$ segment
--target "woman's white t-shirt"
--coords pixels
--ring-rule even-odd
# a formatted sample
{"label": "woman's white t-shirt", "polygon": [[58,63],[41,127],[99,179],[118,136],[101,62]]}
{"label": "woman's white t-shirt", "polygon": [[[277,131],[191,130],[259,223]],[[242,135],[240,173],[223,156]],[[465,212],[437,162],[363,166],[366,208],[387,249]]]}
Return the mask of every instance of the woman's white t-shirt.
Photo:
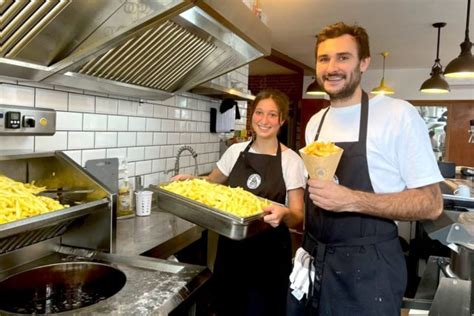
{"label": "woman's white t-shirt", "polygon": [[[287,192],[294,189],[301,188],[305,189],[306,183],[306,179],[304,174],[305,168],[302,160],[298,154],[289,148],[281,152],[282,173]],[[217,167],[224,175],[228,177],[236,162],[240,154],[248,145],[250,141],[237,143],[230,146],[217,163]],[[258,153],[253,148],[249,148],[249,153]]]}

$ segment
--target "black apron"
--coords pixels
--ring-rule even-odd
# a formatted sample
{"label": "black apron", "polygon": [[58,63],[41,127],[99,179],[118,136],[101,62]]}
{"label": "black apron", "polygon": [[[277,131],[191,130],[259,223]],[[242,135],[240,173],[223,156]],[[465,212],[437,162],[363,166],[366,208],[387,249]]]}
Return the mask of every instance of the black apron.
{"label": "black apron", "polygon": [[[312,267],[315,274],[315,280],[310,286],[307,305],[309,315],[362,315],[366,316],[399,315],[403,296],[406,285],[406,265],[399,241],[397,225],[390,220],[352,212],[335,212],[327,211],[314,205],[306,189],[305,196],[306,209],[305,216],[305,233],[302,247],[314,257]],[[351,189],[368,192],[374,192],[370,178],[366,154],[368,111],[368,94],[362,92],[359,138],[357,142],[340,142],[335,144],[345,150],[336,171],[336,175],[340,184]],[[323,115],[315,137],[316,142],[329,107]]]}
{"label": "black apron", "polygon": [[[215,303],[218,315],[226,316],[237,315],[242,316],[246,315],[273,316],[284,315],[289,275],[291,271],[291,243],[289,231],[286,225],[282,224],[277,227],[258,234],[247,239],[239,241],[232,240],[223,236],[219,236],[218,246],[214,268],[214,289]],[[281,149],[279,144],[276,156],[249,153],[252,141],[240,155],[229,176],[228,183],[231,187],[241,187],[261,197],[283,204],[285,203],[286,187],[283,177],[281,161]]]}

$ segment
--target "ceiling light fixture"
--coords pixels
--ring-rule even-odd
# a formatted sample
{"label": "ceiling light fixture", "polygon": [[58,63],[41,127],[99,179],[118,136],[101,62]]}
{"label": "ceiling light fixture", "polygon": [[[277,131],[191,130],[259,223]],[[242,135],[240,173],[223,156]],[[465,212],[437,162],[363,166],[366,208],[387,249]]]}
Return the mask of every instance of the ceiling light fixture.
{"label": "ceiling light fixture", "polygon": [[306,90],[306,94],[310,95],[323,96],[328,94],[324,91],[324,90],[318,83],[316,78],[314,76],[314,81],[308,86]]}
{"label": "ceiling light fixture", "polygon": [[474,78],[474,57],[471,52],[472,44],[469,38],[469,29],[470,7],[470,0],[468,0],[466,21],[465,36],[464,42],[460,43],[461,51],[459,56],[453,60],[446,66],[444,74],[446,77],[453,78]]}
{"label": "ceiling light fixture", "polygon": [[436,57],[435,62],[432,68],[430,75],[431,77],[425,81],[424,81],[419,90],[424,93],[448,93],[450,90],[449,85],[445,79],[443,75],[442,64],[441,66],[439,57],[440,37],[440,29],[447,24],[443,22],[439,22],[432,25],[432,26],[438,29],[438,35]]}
{"label": "ceiling light fixture", "polygon": [[385,84],[384,76],[385,72],[385,58],[390,54],[387,52],[382,52],[381,54],[383,57],[383,75],[379,86],[375,88],[371,91],[371,93],[376,94],[384,94],[382,95],[394,94],[394,89],[390,87]]}

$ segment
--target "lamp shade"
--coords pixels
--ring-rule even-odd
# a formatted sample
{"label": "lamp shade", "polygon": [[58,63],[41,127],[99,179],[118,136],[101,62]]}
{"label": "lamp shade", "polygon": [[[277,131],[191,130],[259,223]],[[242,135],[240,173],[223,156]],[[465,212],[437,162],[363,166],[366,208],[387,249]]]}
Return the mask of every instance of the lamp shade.
{"label": "lamp shade", "polygon": [[394,94],[395,90],[387,85],[386,85],[384,77],[385,69],[385,59],[388,55],[390,53],[386,52],[382,52],[381,54],[383,57],[383,73],[381,81],[379,86],[375,88],[370,92],[373,94],[381,94],[385,95]]}
{"label": "lamp shade", "polygon": [[327,95],[327,94],[318,83],[316,79],[307,87],[306,92],[306,94],[311,95],[317,95],[321,96],[323,95]]}
{"label": "lamp shade", "polygon": [[[453,78],[474,78],[474,57],[471,52],[471,48],[467,49],[463,52],[456,58],[449,63],[446,67],[444,73],[446,77]],[[468,44],[471,46],[473,45],[470,43]]]}
{"label": "lamp shade", "polygon": [[459,56],[453,60],[446,66],[444,74],[446,77],[453,78],[474,78],[474,58],[471,51],[472,48],[472,44],[469,38],[469,29],[470,7],[471,2],[472,1],[468,0],[467,7],[466,25],[465,32],[465,37],[464,41],[460,44],[461,52]]}
{"label": "lamp shade", "polygon": [[442,64],[441,66],[439,57],[440,37],[440,30],[447,24],[443,22],[433,23],[433,27],[438,29],[436,58],[430,74],[430,78],[423,82],[419,90],[424,93],[440,94],[441,93],[448,93],[450,90],[449,84],[447,82],[444,78],[442,68]]}
{"label": "lamp shade", "polygon": [[420,88],[420,91],[424,93],[446,93],[450,92],[449,85],[444,78],[440,68],[435,66],[432,71],[431,73],[431,77],[423,82],[423,83]]}
{"label": "lamp shade", "polygon": [[450,90],[449,85],[440,73],[436,74],[433,74],[430,78],[423,82],[423,83],[420,88],[420,91],[424,93],[431,93],[435,94],[448,93]]}
{"label": "lamp shade", "polygon": [[375,88],[370,92],[373,94],[378,94],[387,95],[394,94],[395,90],[387,85],[386,84],[384,78],[382,78],[379,86]]}

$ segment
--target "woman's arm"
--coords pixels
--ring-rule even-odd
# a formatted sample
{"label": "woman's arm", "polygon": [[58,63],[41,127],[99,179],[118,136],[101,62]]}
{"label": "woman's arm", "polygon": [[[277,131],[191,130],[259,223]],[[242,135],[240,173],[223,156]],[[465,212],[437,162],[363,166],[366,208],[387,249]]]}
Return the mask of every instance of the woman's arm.
{"label": "woman's arm", "polygon": [[262,210],[271,213],[263,217],[264,221],[276,228],[281,222],[285,223],[288,227],[293,228],[298,227],[302,223],[304,216],[304,192],[303,188],[299,188],[288,191],[288,207],[283,206],[276,204],[272,204]]}
{"label": "woman's arm", "polygon": [[[214,168],[211,173],[207,176],[203,176],[198,178],[204,179],[210,182],[222,184],[226,182],[228,177],[225,176],[218,168]],[[196,177],[190,174],[180,174],[171,178],[171,181],[182,180],[192,179],[196,178]]]}

